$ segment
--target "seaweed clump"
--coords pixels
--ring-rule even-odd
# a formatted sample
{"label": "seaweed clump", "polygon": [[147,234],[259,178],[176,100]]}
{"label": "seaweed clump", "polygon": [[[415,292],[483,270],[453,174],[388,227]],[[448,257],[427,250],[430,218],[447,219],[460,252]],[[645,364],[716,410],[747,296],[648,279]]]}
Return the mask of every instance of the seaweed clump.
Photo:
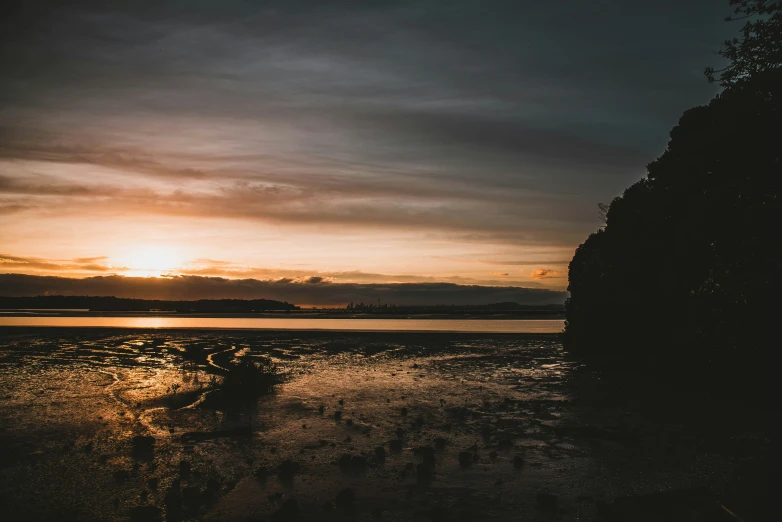
{"label": "seaweed clump", "polygon": [[263,356],[261,357],[243,357],[229,367],[221,382],[217,386],[217,394],[221,404],[245,405],[253,403],[263,396],[272,393],[276,385],[282,383],[283,375],[280,369],[270,358]]}

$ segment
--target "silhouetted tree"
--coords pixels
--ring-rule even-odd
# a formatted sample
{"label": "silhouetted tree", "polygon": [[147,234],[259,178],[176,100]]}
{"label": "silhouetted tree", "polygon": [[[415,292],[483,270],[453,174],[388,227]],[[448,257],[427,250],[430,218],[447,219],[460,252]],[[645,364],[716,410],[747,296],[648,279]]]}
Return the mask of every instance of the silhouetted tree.
{"label": "silhouetted tree", "polygon": [[704,72],[711,83],[718,77],[722,86],[728,88],[751,77],[756,77],[767,71],[778,69],[782,64],[782,2],[767,0],[730,0],[730,4],[733,8],[733,15],[726,18],[727,22],[747,20],[741,30],[742,37],[725,41],[719,54],[730,61],[729,65],[719,70],[708,68]]}
{"label": "silhouetted tree", "polygon": [[[723,79],[729,87],[708,105],[687,110],[672,130],[666,152],[648,166],[648,176],[630,187],[607,208],[605,227],[590,236],[577,250],[568,270],[571,296],[566,305],[565,343],[572,351],[636,359],[668,361],[672,355],[739,367],[744,360],[756,366],[760,356],[769,346],[761,341],[774,319],[774,305],[782,289],[782,244],[778,239],[782,218],[782,165],[782,68],[767,61],[763,65],[751,66],[748,51],[741,51],[735,70]],[[778,16],[779,2],[731,2],[745,9],[775,9],[764,14]],[[778,32],[768,52],[756,49],[757,56],[764,59],[778,51]],[[743,50],[744,41],[736,41],[733,48]]]}

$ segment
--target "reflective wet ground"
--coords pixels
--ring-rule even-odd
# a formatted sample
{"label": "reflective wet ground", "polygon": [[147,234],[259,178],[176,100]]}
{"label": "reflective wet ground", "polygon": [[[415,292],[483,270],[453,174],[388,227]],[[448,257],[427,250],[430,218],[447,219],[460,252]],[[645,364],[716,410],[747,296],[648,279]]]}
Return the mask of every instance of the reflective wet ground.
{"label": "reflective wet ground", "polygon": [[[0,509],[19,520],[154,520],[358,519],[363,520],[594,520],[601,504],[620,496],[702,486],[720,492],[769,441],[753,432],[732,431],[733,446],[714,444],[680,420],[649,419],[640,403],[606,400],[585,381],[583,366],[567,359],[555,335],[541,335],[65,329],[9,329],[0,333]],[[206,406],[218,372],[237,358],[268,355],[285,371],[285,382],[253,408],[222,411]]]}

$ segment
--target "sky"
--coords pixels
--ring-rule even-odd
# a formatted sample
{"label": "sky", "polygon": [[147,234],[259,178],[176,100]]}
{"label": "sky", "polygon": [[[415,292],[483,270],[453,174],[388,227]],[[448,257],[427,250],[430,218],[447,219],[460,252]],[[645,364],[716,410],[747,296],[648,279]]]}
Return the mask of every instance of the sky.
{"label": "sky", "polygon": [[665,150],[669,131],[684,109],[707,102],[719,91],[702,76],[704,67],[720,64],[715,50],[738,29],[724,22],[728,3],[711,0],[639,2],[599,1],[264,1],[172,1],[128,2],[20,2],[4,8],[0,41],[0,272],[67,277],[178,275],[248,280],[370,285],[400,283],[530,288],[565,296],[568,263],[576,247],[599,226],[597,202],[607,202],[645,174],[645,166]]}

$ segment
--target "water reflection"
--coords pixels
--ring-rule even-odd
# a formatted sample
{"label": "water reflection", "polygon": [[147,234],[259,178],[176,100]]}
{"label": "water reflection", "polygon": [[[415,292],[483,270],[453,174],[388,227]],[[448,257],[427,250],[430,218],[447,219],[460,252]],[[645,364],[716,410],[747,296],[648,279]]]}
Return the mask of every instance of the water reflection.
{"label": "water reflection", "polygon": [[547,320],[468,319],[336,319],[282,318],[197,317],[152,317],[144,316],[122,317],[32,317],[0,317],[0,326],[82,327],[150,328],[225,329],[306,330],[374,331],[443,332],[498,333],[557,333],[562,331],[565,322],[559,319]]}

